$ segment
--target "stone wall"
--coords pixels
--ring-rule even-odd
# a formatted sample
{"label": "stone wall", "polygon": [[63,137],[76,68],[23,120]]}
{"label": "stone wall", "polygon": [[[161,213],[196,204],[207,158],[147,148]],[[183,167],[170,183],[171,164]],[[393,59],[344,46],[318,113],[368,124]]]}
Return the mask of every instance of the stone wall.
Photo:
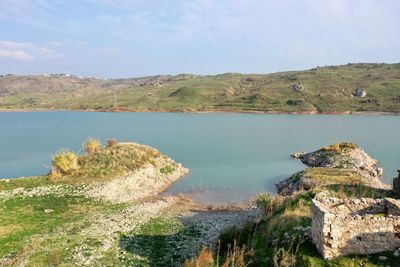
{"label": "stone wall", "polygon": [[312,210],[312,235],[313,241],[319,251],[325,259],[330,259],[341,255],[356,254],[370,254],[385,251],[393,250],[400,247],[400,201],[393,199],[344,199],[320,197],[317,195],[313,201]]}
{"label": "stone wall", "polygon": [[393,179],[393,191],[397,193],[400,193],[400,170],[398,170],[398,177]]}

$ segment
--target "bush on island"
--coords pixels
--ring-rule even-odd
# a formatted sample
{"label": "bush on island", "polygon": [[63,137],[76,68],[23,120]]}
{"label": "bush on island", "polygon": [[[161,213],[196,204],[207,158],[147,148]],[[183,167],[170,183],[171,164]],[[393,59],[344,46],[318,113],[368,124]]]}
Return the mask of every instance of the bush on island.
{"label": "bush on island", "polygon": [[75,170],[79,169],[78,160],[78,155],[74,152],[66,150],[62,150],[62,151],[55,155],[52,160],[52,169],[51,174],[52,176],[56,176],[62,174],[67,174]]}
{"label": "bush on island", "polygon": [[101,148],[101,143],[98,139],[90,138],[84,143],[83,148],[87,155],[94,153],[94,152],[98,152]]}

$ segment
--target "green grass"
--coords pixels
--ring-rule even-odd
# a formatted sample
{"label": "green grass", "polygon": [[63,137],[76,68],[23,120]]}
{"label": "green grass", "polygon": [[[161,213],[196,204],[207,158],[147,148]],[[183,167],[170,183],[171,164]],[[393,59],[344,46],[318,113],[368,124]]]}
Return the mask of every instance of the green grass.
{"label": "green grass", "polygon": [[[78,221],[84,217],[89,209],[100,209],[102,206],[98,203],[82,197],[64,196],[66,197],[42,196],[34,197],[16,197],[1,201],[0,216],[1,217],[0,226],[0,258],[8,254],[14,255],[26,249],[33,244],[29,243],[29,239],[35,235],[42,234],[57,234],[56,232],[62,225]],[[48,213],[44,212],[45,209],[50,209],[54,211]]]}
{"label": "green grass", "polygon": [[180,266],[185,260],[185,252],[186,250],[190,251],[190,246],[197,246],[200,244],[191,244],[192,242],[197,243],[196,239],[200,237],[200,233],[196,228],[185,225],[174,217],[157,217],[144,224],[138,232],[131,235],[122,235],[120,241],[121,247],[132,255],[136,255],[147,260],[142,260],[142,262],[135,260],[128,261],[127,263],[137,266]]}
{"label": "green grass", "polygon": [[[281,72],[270,74],[226,74],[211,76],[192,76],[150,77],[139,80],[131,79],[124,79],[104,81],[89,81],[83,82],[74,78],[65,78],[61,79],[41,77],[42,81],[31,79],[29,88],[23,85],[17,86],[18,90],[10,89],[12,93],[6,96],[0,97],[0,109],[35,108],[87,110],[138,110],[177,111],[216,110],[239,111],[314,112],[400,112],[400,64],[347,64],[349,65],[324,67],[301,71]],[[60,88],[77,83],[82,83],[79,89],[72,87],[68,93],[52,88],[50,94],[45,91],[49,80],[53,83],[61,83]],[[8,88],[9,84],[19,84],[18,79],[22,80],[30,78],[22,77],[0,79],[0,86]],[[364,88],[367,92],[367,97],[363,98],[351,97],[356,88]],[[296,92],[290,88],[293,83],[302,83],[305,89],[301,92]],[[117,88],[117,105],[114,106],[114,88]],[[160,85],[152,85],[145,81],[157,81]]]}
{"label": "green grass", "polygon": [[21,187],[27,188],[31,188],[48,185],[52,183],[49,178],[49,176],[45,175],[47,176],[37,176],[24,178],[8,179],[7,178],[7,182],[4,180],[0,181],[0,190],[10,190],[15,189]]}
{"label": "green grass", "polygon": [[160,172],[163,174],[167,174],[165,175],[173,173],[175,171],[175,167],[173,166],[166,166],[162,168],[161,167]]}

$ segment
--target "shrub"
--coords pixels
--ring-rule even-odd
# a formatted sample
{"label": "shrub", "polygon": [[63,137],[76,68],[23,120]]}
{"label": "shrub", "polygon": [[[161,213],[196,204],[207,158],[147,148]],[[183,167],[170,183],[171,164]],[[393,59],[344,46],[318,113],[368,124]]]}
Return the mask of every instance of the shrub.
{"label": "shrub", "polygon": [[266,216],[270,216],[274,214],[279,210],[283,203],[283,201],[282,197],[278,196],[273,196],[267,193],[265,193],[260,195],[257,199],[256,203],[257,207],[258,207],[263,210],[263,211]]}
{"label": "shrub", "polygon": [[91,154],[95,152],[98,152],[101,148],[101,143],[98,139],[90,138],[84,143],[83,148],[86,153],[87,154]]}
{"label": "shrub", "polygon": [[354,149],[358,147],[356,144],[349,142],[343,142],[341,143],[336,143],[328,147],[322,147],[321,150],[326,151],[332,151],[339,152],[344,149]]}
{"label": "shrub", "polygon": [[166,175],[169,174],[173,173],[175,171],[175,167],[173,166],[166,166],[160,169],[160,171],[161,173]]}
{"label": "shrub", "polygon": [[79,168],[78,161],[78,155],[74,152],[73,152],[66,150],[62,150],[62,151],[55,155],[52,160],[52,170],[51,174],[55,176],[61,174],[67,174]]}
{"label": "shrub", "polygon": [[108,140],[107,141],[107,147],[112,147],[118,144],[118,141],[114,139],[110,139]]}

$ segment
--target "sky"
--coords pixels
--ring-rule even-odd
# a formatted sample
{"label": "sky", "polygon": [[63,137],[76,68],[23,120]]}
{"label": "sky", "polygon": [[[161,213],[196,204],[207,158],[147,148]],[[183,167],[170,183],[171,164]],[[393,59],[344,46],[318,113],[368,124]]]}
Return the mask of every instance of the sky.
{"label": "sky", "polygon": [[253,73],[269,73],[278,71],[307,69],[318,66],[346,64],[350,62],[380,62],[395,63],[400,61],[400,1],[396,0],[157,0],[0,0],[0,73],[29,74],[60,73],[107,78],[134,77],[150,75],[187,73],[200,74],[213,74],[230,72]]}

